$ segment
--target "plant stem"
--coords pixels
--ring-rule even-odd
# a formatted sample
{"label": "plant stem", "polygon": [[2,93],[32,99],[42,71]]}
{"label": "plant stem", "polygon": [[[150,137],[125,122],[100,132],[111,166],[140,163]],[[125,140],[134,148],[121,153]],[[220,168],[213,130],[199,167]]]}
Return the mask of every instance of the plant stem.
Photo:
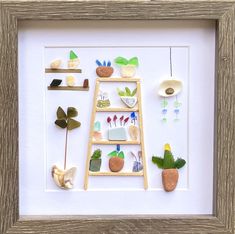
{"label": "plant stem", "polygon": [[66,128],[66,132],[65,145],[65,149],[64,162],[64,170],[66,170],[67,156],[67,148],[68,134],[68,128]]}

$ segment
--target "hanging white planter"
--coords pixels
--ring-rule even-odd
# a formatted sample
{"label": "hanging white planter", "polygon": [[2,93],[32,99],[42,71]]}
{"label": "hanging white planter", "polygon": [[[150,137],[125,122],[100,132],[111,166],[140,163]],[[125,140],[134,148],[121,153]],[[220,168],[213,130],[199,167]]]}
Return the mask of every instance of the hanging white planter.
{"label": "hanging white planter", "polygon": [[158,94],[163,97],[169,97],[174,96],[178,94],[182,91],[182,87],[183,87],[182,81],[174,79],[167,79],[161,82],[159,87]]}

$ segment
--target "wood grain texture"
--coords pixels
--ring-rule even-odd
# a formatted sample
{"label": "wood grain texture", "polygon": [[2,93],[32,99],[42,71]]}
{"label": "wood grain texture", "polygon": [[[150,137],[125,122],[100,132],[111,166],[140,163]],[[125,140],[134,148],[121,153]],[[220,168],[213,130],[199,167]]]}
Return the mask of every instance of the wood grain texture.
{"label": "wood grain texture", "polygon": [[[234,78],[234,66],[235,62],[234,49],[234,1],[210,0],[191,1],[176,0],[117,1],[110,2],[106,1],[64,1],[58,0],[19,1],[9,1],[3,0],[0,4],[0,53],[1,57],[0,64],[0,129],[1,133],[0,146],[0,233],[41,233],[59,234],[70,233],[172,233],[176,234],[193,233],[234,233],[235,198],[234,193],[235,156],[234,158],[235,147],[234,140],[235,107],[234,98],[235,89]],[[217,56],[216,103],[215,144],[215,212],[214,216],[173,216],[163,217],[159,216],[129,217],[123,216],[97,217],[93,216],[53,217],[37,217],[37,221],[33,216],[19,218],[18,201],[19,184],[18,179],[18,117],[17,84],[17,21],[28,19],[56,19],[60,20],[67,19],[143,19],[213,19],[217,20]]]}

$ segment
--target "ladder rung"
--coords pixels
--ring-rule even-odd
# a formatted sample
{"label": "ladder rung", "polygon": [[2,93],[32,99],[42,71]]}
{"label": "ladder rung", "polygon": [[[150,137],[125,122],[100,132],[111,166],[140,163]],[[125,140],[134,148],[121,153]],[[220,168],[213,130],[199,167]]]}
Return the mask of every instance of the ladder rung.
{"label": "ladder rung", "polygon": [[97,78],[97,81],[104,82],[136,82],[140,81],[140,78]]}
{"label": "ladder rung", "polygon": [[92,141],[92,144],[101,145],[118,145],[116,144],[125,145],[139,145],[140,143],[140,141],[113,141],[101,140],[99,141]]}
{"label": "ladder rung", "polygon": [[109,107],[111,108],[107,107],[109,108],[96,108],[96,111],[99,112],[137,112],[138,110],[138,108],[113,108]]}
{"label": "ladder rung", "polygon": [[90,172],[89,170],[89,175],[92,176],[143,176],[143,172],[142,171],[140,172]]}

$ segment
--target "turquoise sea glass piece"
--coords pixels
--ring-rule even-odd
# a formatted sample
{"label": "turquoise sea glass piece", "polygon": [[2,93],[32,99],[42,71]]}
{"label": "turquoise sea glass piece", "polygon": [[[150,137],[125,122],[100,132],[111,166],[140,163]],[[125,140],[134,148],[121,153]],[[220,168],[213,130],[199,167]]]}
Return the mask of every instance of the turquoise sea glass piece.
{"label": "turquoise sea glass piece", "polygon": [[99,121],[96,121],[94,125],[94,131],[100,131],[101,129],[101,125]]}

